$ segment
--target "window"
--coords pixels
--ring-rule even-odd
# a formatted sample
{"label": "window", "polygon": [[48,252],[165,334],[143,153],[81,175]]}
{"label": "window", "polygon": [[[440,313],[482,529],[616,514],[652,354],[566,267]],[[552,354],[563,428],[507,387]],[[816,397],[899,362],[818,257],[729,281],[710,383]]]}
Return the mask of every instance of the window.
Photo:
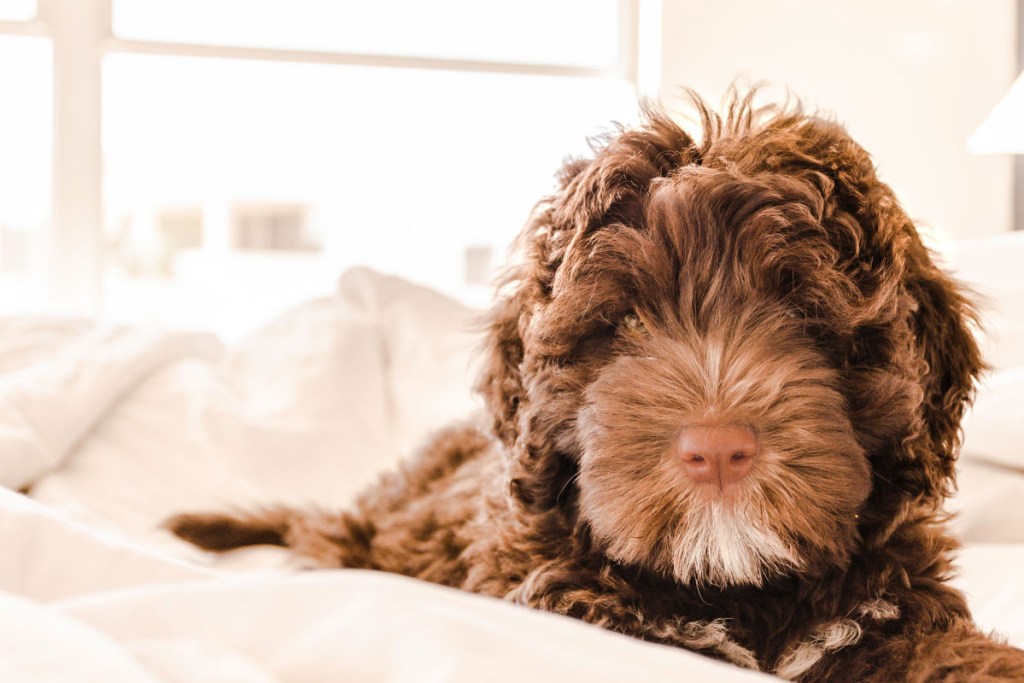
{"label": "window", "polygon": [[[556,170],[566,154],[585,153],[587,136],[636,116],[639,0],[519,0],[515,4],[472,0],[40,0],[39,20],[27,11],[31,32],[51,37],[18,37],[19,41],[53,42],[57,100],[74,104],[71,115],[62,105],[55,122],[25,113],[46,136],[34,143],[34,159],[55,159],[52,209],[47,200],[3,235],[4,273],[27,269],[38,275],[49,255],[49,302],[120,321],[211,327],[230,339],[279,310],[311,296],[330,294],[344,269],[361,263],[426,284],[473,303],[487,300],[491,276],[535,201],[551,188]],[[45,236],[45,221],[54,216],[51,239],[25,246],[28,225]],[[48,61],[38,65],[32,87],[49,93]],[[49,168],[41,168],[34,197],[49,197]],[[63,131],[52,154],[45,151],[53,129]],[[38,96],[37,110],[52,110],[52,101]]]}

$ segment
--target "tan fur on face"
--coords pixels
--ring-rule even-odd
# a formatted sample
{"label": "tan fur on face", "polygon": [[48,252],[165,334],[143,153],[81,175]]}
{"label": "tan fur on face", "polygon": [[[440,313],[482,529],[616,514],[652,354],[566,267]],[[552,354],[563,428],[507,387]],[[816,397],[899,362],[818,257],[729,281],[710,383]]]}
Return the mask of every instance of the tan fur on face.
{"label": "tan fur on face", "polygon": [[[587,390],[578,420],[581,451],[579,484],[581,514],[613,558],[672,573],[680,581],[718,585],[761,584],[765,578],[802,568],[820,552],[832,563],[843,563],[853,541],[854,516],[871,488],[867,462],[847,420],[836,373],[802,333],[803,322],[788,315],[780,303],[736,296],[731,311],[710,309],[701,316],[686,311],[667,314],[671,304],[663,300],[636,302],[638,309],[649,310],[646,336],[622,339],[622,354],[597,373]],[[673,445],[681,428],[696,424],[747,424],[757,433],[761,448],[750,475],[724,493],[712,485],[694,483],[684,476]]]}

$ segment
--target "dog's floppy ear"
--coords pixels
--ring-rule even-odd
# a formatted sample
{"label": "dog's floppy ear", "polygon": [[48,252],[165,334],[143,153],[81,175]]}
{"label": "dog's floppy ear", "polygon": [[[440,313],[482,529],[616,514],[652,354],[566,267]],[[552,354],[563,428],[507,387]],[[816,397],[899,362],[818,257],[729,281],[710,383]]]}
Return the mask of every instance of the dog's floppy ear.
{"label": "dog's floppy ear", "polygon": [[850,212],[861,225],[865,236],[864,249],[872,252],[873,270],[883,281],[895,277],[894,288],[885,287],[877,278],[866,290],[874,289],[873,298],[892,300],[909,298],[905,320],[913,349],[894,350],[901,358],[906,376],[919,382],[921,403],[909,439],[903,439],[889,475],[904,493],[937,503],[947,496],[955,475],[955,463],[960,443],[960,422],[973,397],[975,382],[985,366],[970,325],[977,322],[976,313],[963,288],[935,264],[911,219],[907,216],[890,188],[878,179],[869,155],[843,132],[841,138],[821,149],[822,159],[831,159],[831,172],[840,211]]}
{"label": "dog's floppy ear", "polygon": [[954,480],[955,462],[960,444],[960,422],[973,397],[975,382],[985,367],[970,325],[977,323],[976,311],[960,286],[935,265],[908,220],[909,244],[906,255],[906,288],[916,305],[911,322],[921,360],[922,386],[924,393],[921,411],[923,423],[915,443],[907,444],[924,467],[925,480],[920,488],[925,495],[937,500],[948,495],[950,483]]}
{"label": "dog's floppy ear", "polygon": [[583,235],[609,222],[632,222],[630,216],[642,214],[642,202],[650,181],[692,161],[697,152],[690,136],[662,113],[647,110],[645,124],[638,129],[621,131],[605,140],[604,146],[596,145],[594,159],[568,161],[559,175],[559,191],[539,204],[516,242],[517,259],[505,280],[488,324],[485,368],[476,386],[492,418],[494,435],[501,440],[508,455],[510,492],[522,504],[531,510],[551,509],[568,490],[576,465],[573,455],[559,451],[558,440],[543,430],[552,430],[576,416],[547,414],[556,409],[540,405],[529,411],[522,409],[528,394],[544,401],[549,368],[556,362],[530,340],[553,300],[553,286],[562,263]]}
{"label": "dog's floppy ear", "polygon": [[[529,438],[530,416],[521,408],[529,391],[529,379],[524,379],[524,366],[538,362],[528,351],[526,342],[533,318],[550,298],[551,285],[567,241],[571,238],[571,231],[554,224],[554,213],[558,197],[539,204],[517,243],[520,260],[509,270],[488,321],[484,352],[487,357],[475,389],[483,398],[491,420],[493,434],[502,442],[507,459],[509,492],[511,496],[527,509],[538,510],[549,509],[555,505],[559,492],[566,485],[559,473],[567,470],[567,463],[544,438]],[[539,442],[539,446],[530,446],[529,442]]]}
{"label": "dog's floppy ear", "polygon": [[490,313],[484,350],[486,356],[483,371],[476,385],[491,418],[493,434],[502,442],[507,459],[509,492],[511,496],[527,509],[538,510],[549,509],[555,505],[559,492],[565,488],[565,479],[571,475],[566,461],[556,450],[550,440],[539,434],[531,434],[531,412],[522,408],[528,394],[537,394],[539,380],[528,371],[545,362],[529,344],[534,317],[541,315],[551,299],[553,283],[569,243],[576,231],[572,222],[560,218],[559,212],[572,198],[578,187],[575,181],[593,162],[581,160],[569,160],[559,173],[559,191],[539,203],[515,243],[513,262],[500,286],[497,300]]}
{"label": "dog's floppy ear", "polygon": [[525,297],[518,291],[498,300],[491,312],[487,328],[487,341],[485,365],[476,385],[476,390],[482,397],[490,415],[494,434],[506,447],[512,447],[518,436],[517,422],[519,405],[523,392],[520,369],[523,358],[523,344],[519,324]]}
{"label": "dog's floppy ear", "polygon": [[777,170],[794,174],[807,170],[829,177],[832,196],[826,218],[827,226],[841,240],[854,220],[859,226],[860,237],[846,240],[859,253],[860,270],[850,276],[861,283],[866,303],[909,299],[907,329],[899,338],[911,337],[912,349],[896,348],[881,351],[880,362],[908,366],[901,371],[920,385],[919,423],[897,447],[900,451],[884,467],[902,492],[936,501],[946,496],[954,475],[961,419],[973,395],[974,383],[984,366],[970,325],[976,322],[975,312],[963,289],[934,263],[918,232],[889,187],[878,179],[872,159],[838,124],[813,117],[778,118],[773,126],[791,134],[778,136],[780,147],[772,151]]}
{"label": "dog's floppy ear", "polygon": [[515,244],[519,260],[509,269],[499,290],[499,296],[489,315],[486,332],[484,368],[475,388],[483,398],[493,423],[493,432],[509,450],[515,445],[519,435],[519,407],[524,395],[522,368],[525,356],[524,339],[535,309],[548,299],[552,282],[564,247],[558,248],[554,243],[567,241],[569,232],[555,226],[553,215],[558,200],[557,196],[539,204]]}

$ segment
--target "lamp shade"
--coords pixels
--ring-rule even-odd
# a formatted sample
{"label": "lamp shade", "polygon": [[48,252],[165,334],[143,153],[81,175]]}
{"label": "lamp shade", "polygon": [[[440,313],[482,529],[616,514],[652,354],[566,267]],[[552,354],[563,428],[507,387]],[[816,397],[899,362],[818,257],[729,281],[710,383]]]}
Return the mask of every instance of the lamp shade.
{"label": "lamp shade", "polygon": [[967,142],[968,151],[975,154],[1024,154],[1024,71],[1016,79],[1008,92],[995,106],[977,129],[972,133]]}

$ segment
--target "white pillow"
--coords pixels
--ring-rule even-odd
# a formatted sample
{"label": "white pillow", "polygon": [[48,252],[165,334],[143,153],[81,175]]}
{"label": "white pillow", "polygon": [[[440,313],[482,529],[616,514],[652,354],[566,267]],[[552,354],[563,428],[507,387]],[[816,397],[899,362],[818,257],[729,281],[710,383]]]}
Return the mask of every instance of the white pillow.
{"label": "white pillow", "polygon": [[946,502],[945,510],[955,514],[951,522],[952,530],[956,536],[964,542],[993,543],[1007,542],[1024,543],[1024,475],[999,466],[968,459],[962,459],[958,464],[957,484],[959,490]]}
{"label": "white pillow", "polygon": [[479,348],[483,329],[483,312],[468,307],[436,291],[399,278],[380,274],[365,268],[356,268],[345,273],[340,280],[339,294],[346,300],[376,316],[385,344],[384,362],[391,406],[393,435],[397,447],[403,456],[408,455],[433,432],[456,420],[466,419],[481,407],[481,403],[472,390],[478,372]]}
{"label": "white pillow", "polygon": [[470,414],[477,405],[471,391],[475,373],[470,361],[477,339],[479,313],[427,288],[362,268],[344,274],[337,296],[312,301],[282,315],[230,349],[218,360],[191,359],[173,363],[141,382],[110,411],[75,449],[66,466],[36,483],[32,495],[51,504],[73,509],[81,516],[131,532],[150,533],[165,516],[184,509],[277,503],[342,507],[432,431]]}
{"label": "white pillow", "polygon": [[210,396],[203,408],[204,431],[219,450],[231,455],[233,466],[267,499],[293,503],[346,504],[383,470],[395,466],[399,454],[393,438],[384,368],[384,346],[376,319],[338,296],[309,302],[271,322],[230,350],[218,373],[223,392]]}
{"label": "white pillow", "polygon": [[977,296],[973,297],[980,308],[983,327],[980,339],[986,361],[999,371],[1024,365],[1024,279],[1021,275],[1020,265],[1024,260],[1024,230],[951,244],[951,268],[956,277],[970,286]]}
{"label": "white pillow", "polygon": [[279,503],[336,507],[348,504],[354,495],[397,461],[397,451],[390,436],[387,393],[383,373],[383,346],[375,321],[338,297],[309,302],[271,322],[229,351],[220,361],[189,359],[168,365],[129,392],[84,438],[63,467],[35,484],[32,497],[68,510],[94,524],[110,526],[139,535],[151,535],[166,516],[183,510]]}
{"label": "white pillow", "polygon": [[953,525],[963,540],[982,542],[1024,542],[1024,366],[1016,369],[993,373],[982,383],[973,407],[964,418],[964,441],[960,457],[958,479],[959,490],[946,508],[958,513]]}
{"label": "white pillow", "polygon": [[1024,474],[1024,365],[1016,368],[995,372],[985,378],[979,389],[973,406],[963,420],[964,440],[961,457],[988,461],[1015,468]]}

